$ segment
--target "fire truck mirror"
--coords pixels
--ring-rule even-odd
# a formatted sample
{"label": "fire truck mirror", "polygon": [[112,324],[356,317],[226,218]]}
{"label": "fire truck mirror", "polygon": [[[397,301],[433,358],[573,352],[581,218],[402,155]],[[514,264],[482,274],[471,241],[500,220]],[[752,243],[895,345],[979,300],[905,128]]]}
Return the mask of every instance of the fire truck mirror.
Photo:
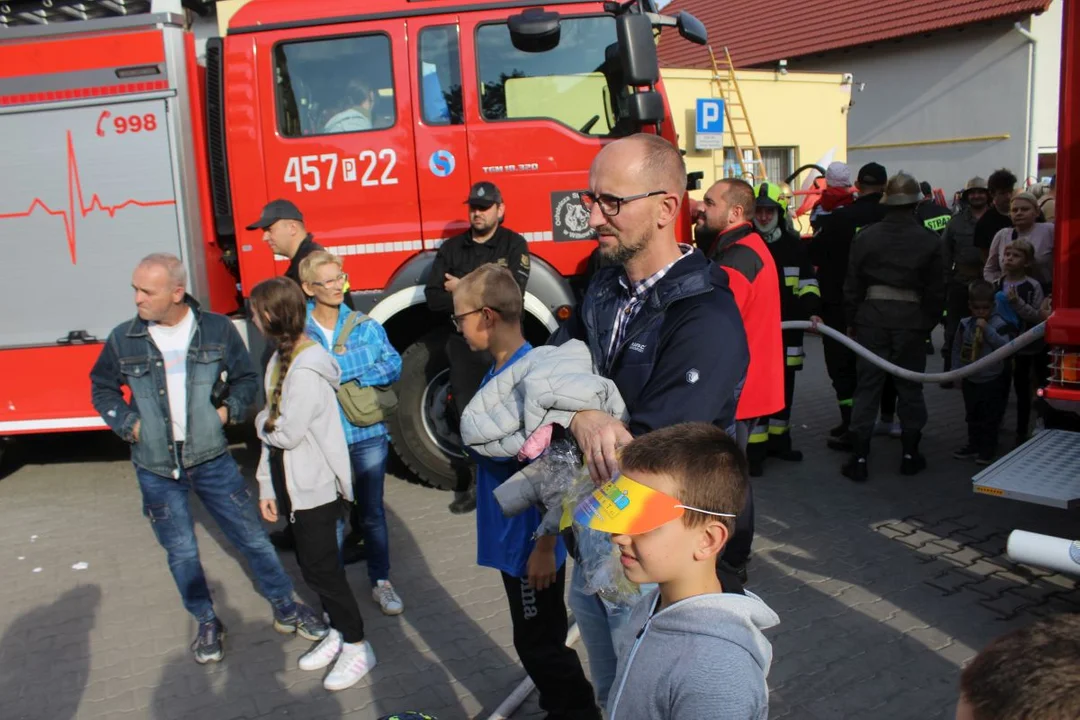
{"label": "fire truck mirror", "polygon": [[708,37],[706,28],[702,22],[689,12],[683,11],[678,13],[677,18],[677,27],[681,37],[693,43],[701,45],[706,45],[708,41]]}
{"label": "fire truck mirror", "polygon": [[561,31],[560,26],[560,17],[557,12],[546,11],[540,8],[529,8],[519,14],[508,17],[508,26],[513,46],[520,51],[532,53],[545,52],[555,48],[559,43]]}
{"label": "fire truck mirror", "polygon": [[643,91],[629,95],[629,113],[632,120],[640,125],[655,124],[664,120],[665,112],[663,98],[659,92],[653,91]]}
{"label": "fire truck mirror", "polygon": [[622,61],[623,72],[626,83],[632,86],[653,86],[659,79],[658,58],[652,24],[649,18],[642,14],[622,14],[617,19],[617,35]]}

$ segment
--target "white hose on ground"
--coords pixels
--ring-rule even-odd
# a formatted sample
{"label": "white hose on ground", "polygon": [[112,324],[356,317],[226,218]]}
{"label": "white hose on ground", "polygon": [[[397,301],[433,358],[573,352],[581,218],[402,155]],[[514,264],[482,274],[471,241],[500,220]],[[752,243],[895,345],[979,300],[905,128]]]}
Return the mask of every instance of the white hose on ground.
{"label": "white hose on ground", "polygon": [[1045,332],[1045,323],[1040,323],[990,354],[964,367],[941,373],[922,373],[902,368],[876,355],[843,333],[822,324],[815,328],[810,321],[786,321],[781,324],[782,329],[812,331],[845,345],[859,356],[891,374],[906,380],[923,383],[938,383],[960,380],[977,372],[985,366],[1001,361],[1042,338]]}
{"label": "white hose on ground", "polygon": [[[526,676],[512,692],[496,709],[488,718],[488,720],[508,720],[533,691],[536,687],[530,677]],[[567,647],[572,645],[580,638],[580,632],[576,623],[569,628],[566,641]]]}
{"label": "white hose on ground", "polygon": [[1074,576],[1080,576],[1080,542],[1052,536],[1019,530],[1013,530],[1009,536],[1007,543],[1007,555],[1012,561],[1045,568]]}

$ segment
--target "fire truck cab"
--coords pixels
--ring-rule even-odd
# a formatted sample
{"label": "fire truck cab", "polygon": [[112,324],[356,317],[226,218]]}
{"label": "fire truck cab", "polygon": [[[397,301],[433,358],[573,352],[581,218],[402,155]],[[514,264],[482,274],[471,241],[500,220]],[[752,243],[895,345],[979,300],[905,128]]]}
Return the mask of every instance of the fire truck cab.
{"label": "fire truck cab", "polygon": [[704,27],[690,15],[661,16],[650,0],[628,2],[485,0],[252,0],[231,18],[226,36],[209,39],[201,66],[181,0],[151,0],[142,14],[87,18],[58,13],[57,6],[95,5],[51,0],[32,23],[9,23],[0,32],[0,128],[13,148],[0,181],[0,222],[19,243],[0,268],[0,290],[6,307],[16,307],[20,298],[45,297],[46,312],[7,315],[0,340],[0,435],[102,427],[90,406],[87,373],[111,327],[132,314],[128,284],[133,264],[150,251],[174,252],[188,264],[190,293],[206,307],[243,319],[245,299],[258,281],[284,272],[288,260],[270,252],[259,231],[246,230],[266,202],[281,197],[296,202],[317,242],[343,259],[355,306],[381,322],[404,359],[391,435],[399,457],[424,480],[445,487],[453,483],[458,440],[446,417],[448,386],[444,348],[452,324],[428,311],[423,291],[435,252],[443,240],[468,228],[464,201],[474,181],[496,182],[507,204],[505,224],[528,239],[532,260],[525,301],[527,337],[541,343],[575,303],[575,281],[595,245],[578,199],[594,155],[607,141],[636,132],[655,132],[676,141],[654,48],[661,28],[670,27],[689,41],[705,43]]}

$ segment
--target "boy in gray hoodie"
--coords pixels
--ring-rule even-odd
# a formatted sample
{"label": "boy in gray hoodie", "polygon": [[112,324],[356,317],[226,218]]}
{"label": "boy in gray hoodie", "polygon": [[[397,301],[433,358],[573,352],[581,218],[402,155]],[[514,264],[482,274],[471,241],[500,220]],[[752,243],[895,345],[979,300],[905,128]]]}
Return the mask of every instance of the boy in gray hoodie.
{"label": "boy in gray hoodie", "polygon": [[761,599],[749,592],[725,592],[716,574],[716,559],[733,532],[735,514],[742,508],[747,490],[746,458],[726,433],[710,424],[686,423],[658,430],[635,439],[620,451],[620,474],[579,505],[574,515],[575,522],[612,535],[626,577],[637,584],[658,583],[658,589],[644,596],[634,610],[622,636],[616,639],[618,667],[607,709],[609,720],[682,720],[686,718],[723,718],[727,720],[763,720],[769,715],[766,679],[772,656],[771,645],[761,631],[779,623],[779,618]]}

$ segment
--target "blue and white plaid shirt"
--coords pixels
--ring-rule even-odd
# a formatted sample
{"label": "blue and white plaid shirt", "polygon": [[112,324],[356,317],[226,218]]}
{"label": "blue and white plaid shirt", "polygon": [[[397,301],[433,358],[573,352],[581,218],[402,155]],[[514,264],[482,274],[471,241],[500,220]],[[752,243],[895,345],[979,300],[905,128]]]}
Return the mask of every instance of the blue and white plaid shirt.
{"label": "blue and white plaid shirt", "polygon": [[649,290],[655,286],[671,269],[678,261],[684,258],[693,251],[693,247],[685,244],[678,244],[681,251],[680,257],[647,278],[632,284],[625,273],[619,276],[619,282],[624,292],[624,298],[616,313],[611,341],[607,350],[605,368],[610,369],[616,349],[620,346],[625,337],[627,328],[642,306]]}

